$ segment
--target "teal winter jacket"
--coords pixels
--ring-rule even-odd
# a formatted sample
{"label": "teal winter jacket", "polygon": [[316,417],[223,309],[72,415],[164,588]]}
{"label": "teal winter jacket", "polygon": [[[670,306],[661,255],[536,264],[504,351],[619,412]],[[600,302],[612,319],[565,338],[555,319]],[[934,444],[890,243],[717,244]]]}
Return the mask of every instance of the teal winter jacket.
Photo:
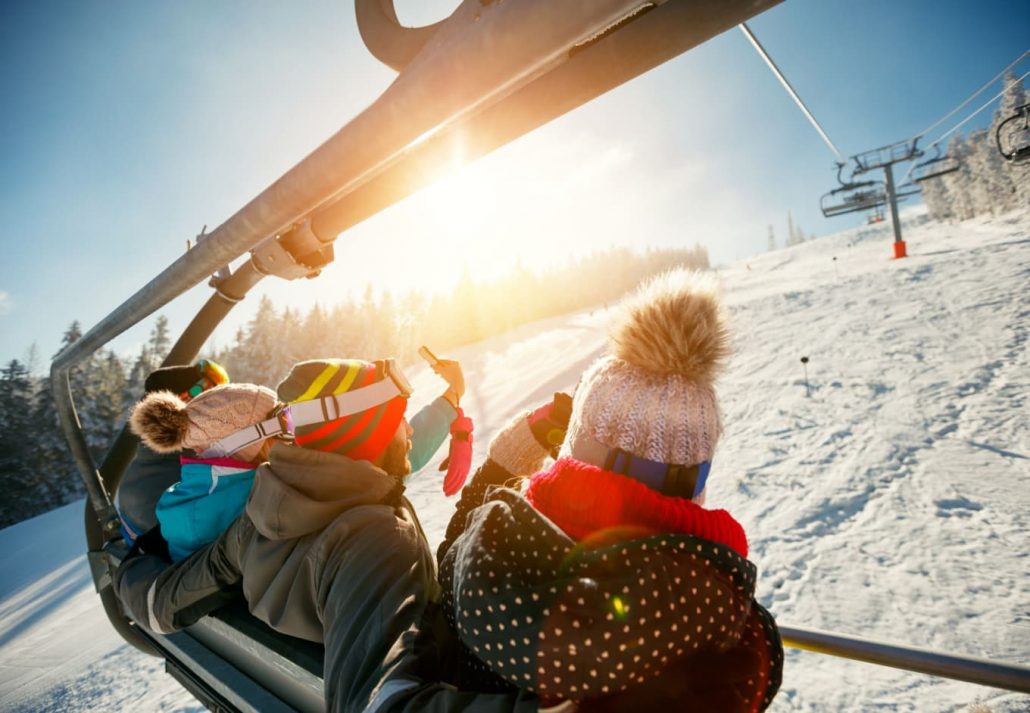
{"label": "teal winter jacket", "polygon": [[[179,561],[217,538],[243,511],[250,493],[257,465],[229,458],[209,459],[186,458],[181,457],[181,478],[161,495],[156,507],[156,515],[173,561]],[[425,467],[444,441],[457,414],[446,398],[439,397],[423,408],[409,420],[414,432],[409,458],[413,473]]]}

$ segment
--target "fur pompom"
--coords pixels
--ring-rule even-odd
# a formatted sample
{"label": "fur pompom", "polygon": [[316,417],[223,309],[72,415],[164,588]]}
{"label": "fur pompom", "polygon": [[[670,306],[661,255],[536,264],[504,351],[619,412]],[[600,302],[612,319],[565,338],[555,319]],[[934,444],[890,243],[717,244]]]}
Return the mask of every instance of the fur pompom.
{"label": "fur pompom", "polygon": [[684,270],[675,270],[656,276],[623,301],[610,334],[612,355],[644,370],[663,375],[676,374],[693,381],[713,382],[730,352],[729,335],[718,294],[718,285],[712,275]]}
{"label": "fur pompom", "polygon": [[190,423],[186,411],[186,404],[176,395],[168,391],[158,391],[149,394],[135,406],[129,420],[130,430],[141,438],[145,446],[158,453],[173,453],[182,450]]}

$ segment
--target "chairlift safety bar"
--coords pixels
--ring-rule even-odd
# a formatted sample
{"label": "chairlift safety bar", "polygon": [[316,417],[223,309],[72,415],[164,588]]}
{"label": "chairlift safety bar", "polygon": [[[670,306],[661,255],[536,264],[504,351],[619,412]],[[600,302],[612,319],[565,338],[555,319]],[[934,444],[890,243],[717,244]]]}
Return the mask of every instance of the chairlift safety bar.
{"label": "chairlift safety bar", "polygon": [[889,667],[1030,694],[1030,666],[993,661],[988,659],[956,655],[827,632],[786,626],[780,626],[781,637],[785,646]]}

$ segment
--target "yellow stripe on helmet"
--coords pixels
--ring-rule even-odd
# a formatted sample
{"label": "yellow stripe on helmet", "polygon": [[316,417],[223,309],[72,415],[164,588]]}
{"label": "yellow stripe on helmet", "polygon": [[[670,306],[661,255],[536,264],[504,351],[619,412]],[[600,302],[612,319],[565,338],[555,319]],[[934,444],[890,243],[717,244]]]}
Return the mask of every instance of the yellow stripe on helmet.
{"label": "yellow stripe on helmet", "polygon": [[329,364],[312,383],[307,390],[291,403],[310,400],[316,398],[321,390],[337,372],[340,368],[340,364]]}

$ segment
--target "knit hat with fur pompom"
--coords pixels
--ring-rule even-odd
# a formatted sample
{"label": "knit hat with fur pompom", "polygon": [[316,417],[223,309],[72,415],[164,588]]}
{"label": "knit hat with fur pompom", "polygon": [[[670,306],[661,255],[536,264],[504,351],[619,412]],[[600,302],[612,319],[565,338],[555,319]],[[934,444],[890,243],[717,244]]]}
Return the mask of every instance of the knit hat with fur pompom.
{"label": "knit hat with fur pompom", "polygon": [[[661,463],[690,466],[711,460],[721,431],[721,421],[713,383],[729,354],[729,337],[714,277],[704,273],[676,270],[650,280],[620,305],[610,336],[610,354],[596,361],[583,376],[575,394],[567,436],[559,456],[582,458],[582,442],[591,439],[610,449],[621,449],[632,455]],[[604,469],[606,463],[592,463]]]}
{"label": "knit hat with fur pompom", "polygon": [[[201,393],[187,403],[170,391],[159,391],[149,394],[135,406],[129,420],[130,429],[152,450],[158,453],[172,453],[187,449],[200,453],[224,437],[267,418],[277,405],[276,393],[266,387],[250,384],[225,384]],[[232,457],[244,461],[252,461],[259,456],[263,442],[257,442],[235,453]]]}

